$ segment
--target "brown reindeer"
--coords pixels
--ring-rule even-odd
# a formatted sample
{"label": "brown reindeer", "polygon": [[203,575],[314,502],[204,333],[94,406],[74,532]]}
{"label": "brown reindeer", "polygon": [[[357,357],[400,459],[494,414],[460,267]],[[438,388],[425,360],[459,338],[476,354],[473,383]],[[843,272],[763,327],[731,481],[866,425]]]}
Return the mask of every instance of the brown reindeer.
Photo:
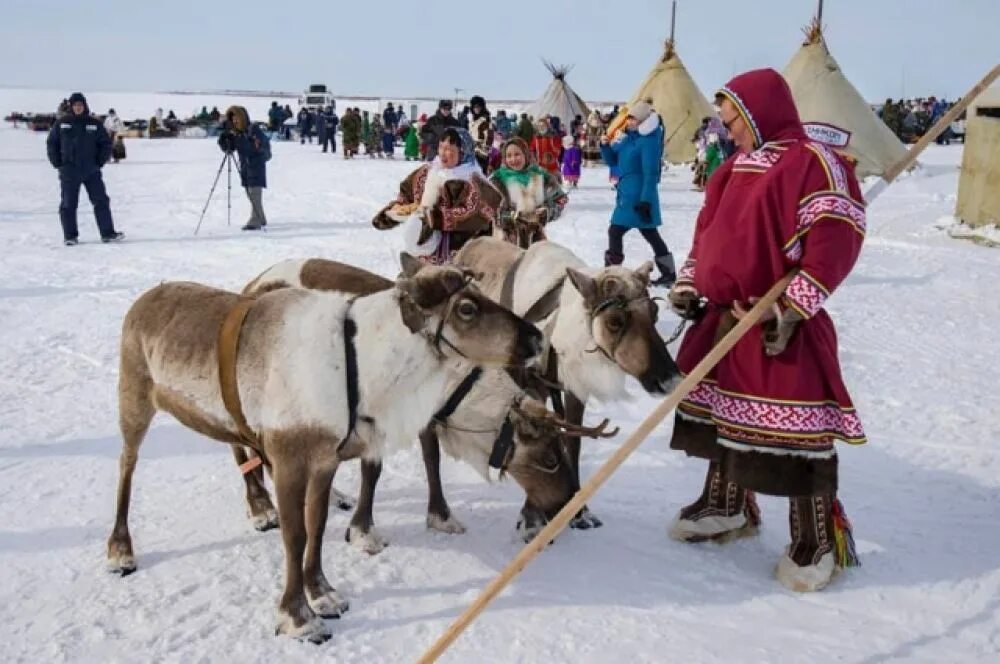
{"label": "brown reindeer", "polygon": [[285,550],[285,588],[278,605],[277,632],[318,643],[331,636],[321,617],[337,617],[348,607],[323,574],[321,555],[332,478],[340,461],[357,457],[380,459],[388,445],[409,443],[445,401],[450,377],[481,364],[520,365],[536,357],[540,344],[540,332],[478,292],[460,270],[428,267],[412,277],[399,279],[392,289],[359,298],[299,289],[280,289],[253,299],[192,283],[164,283],[143,294],[128,311],[123,324],[119,386],[120,423],[123,436],[116,521],[108,543],[109,568],[124,575],[137,569],[127,521],[132,478],[140,446],[156,410],[168,412],[189,428],[221,442],[250,445],[272,471]]}
{"label": "brown reindeer", "polygon": [[[605,425],[593,428],[573,426],[557,418],[540,404],[524,396],[525,392],[502,369],[476,373],[475,381],[462,388],[467,376],[456,377],[456,388],[449,400],[451,407],[447,414],[439,412],[420,435],[429,488],[427,525],[431,528],[450,533],[464,533],[464,527],[452,514],[444,497],[439,474],[439,439],[452,456],[465,460],[487,477],[490,464],[509,474],[527,492],[519,527],[523,536],[530,539],[575,493],[573,476],[559,442],[564,435],[608,436]],[[273,266],[250,282],[243,292],[250,296],[288,286],[353,294],[368,294],[390,288],[394,282],[357,267],[323,259],[286,260]],[[379,552],[387,542],[375,532],[372,512],[375,487],[381,472],[381,461],[361,459],[362,482],[357,506],[345,538],[370,554]],[[259,474],[244,474],[251,517],[256,521],[273,510]],[[420,269],[420,262],[403,260],[404,274],[412,274]],[[248,460],[243,447],[234,446],[234,455],[241,466]]]}

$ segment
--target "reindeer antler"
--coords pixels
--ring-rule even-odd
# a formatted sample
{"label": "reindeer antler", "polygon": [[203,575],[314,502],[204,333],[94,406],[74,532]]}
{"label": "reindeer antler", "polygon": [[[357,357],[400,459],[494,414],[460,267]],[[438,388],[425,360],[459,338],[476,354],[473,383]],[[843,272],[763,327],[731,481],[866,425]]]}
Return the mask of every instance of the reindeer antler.
{"label": "reindeer antler", "polygon": [[565,435],[595,438],[612,438],[619,432],[618,426],[610,431],[606,430],[610,422],[607,417],[597,426],[589,427],[568,422],[557,414],[547,409],[543,404],[532,398],[525,398],[513,406],[513,410],[520,416],[539,425],[554,427],[558,433]]}

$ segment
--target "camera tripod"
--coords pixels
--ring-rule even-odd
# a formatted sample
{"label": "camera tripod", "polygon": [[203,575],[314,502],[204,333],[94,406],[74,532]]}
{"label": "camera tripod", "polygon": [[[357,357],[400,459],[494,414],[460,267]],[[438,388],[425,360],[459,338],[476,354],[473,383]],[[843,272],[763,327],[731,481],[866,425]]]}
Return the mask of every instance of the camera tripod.
{"label": "camera tripod", "polygon": [[[232,151],[226,151],[224,155],[219,167],[205,204],[194,232],[197,235],[220,178],[223,167],[227,166],[227,225],[231,225],[231,206],[232,176],[233,166],[237,159]],[[239,165],[237,164],[237,171],[239,171]]]}

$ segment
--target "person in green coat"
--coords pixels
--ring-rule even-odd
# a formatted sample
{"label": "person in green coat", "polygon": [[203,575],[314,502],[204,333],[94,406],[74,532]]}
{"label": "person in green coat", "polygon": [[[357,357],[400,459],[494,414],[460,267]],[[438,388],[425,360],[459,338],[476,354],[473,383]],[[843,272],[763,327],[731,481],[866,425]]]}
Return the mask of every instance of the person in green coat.
{"label": "person in green coat", "polygon": [[419,148],[420,144],[419,135],[417,130],[415,124],[411,124],[406,134],[405,143],[404,156],[407,161],[420,161],[420,156]]}

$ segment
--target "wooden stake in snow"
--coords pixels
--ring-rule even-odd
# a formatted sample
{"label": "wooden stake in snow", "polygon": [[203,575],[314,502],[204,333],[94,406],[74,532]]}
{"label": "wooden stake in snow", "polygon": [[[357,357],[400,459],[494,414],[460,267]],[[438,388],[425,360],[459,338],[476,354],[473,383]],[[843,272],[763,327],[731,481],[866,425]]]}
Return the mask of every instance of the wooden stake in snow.
{"label": "wooden stake in snow", "polygon": [[953,121],[994,81],[1000,76],[1000,64],[998,64],[947,112],[913,145],[902,159],[884,172],[882,177],[864,192],[865,201],[870,204],[892,181],[913,164],[926,147],[948,128]]}
{"label": "wooden stake in snow", "polygon": [[488,584],[476,599],[418,660],[420,664],[429,664],[436,661],[458,637],[500,593],[566,526],[573,517],[653,430],[698,384],[761,317],[768,311],[781,295],[793,277],[794,271],[779,280],[721,340],[664,400],[641,422],[639,426],[549,523],[528,543],[496,578]]}

